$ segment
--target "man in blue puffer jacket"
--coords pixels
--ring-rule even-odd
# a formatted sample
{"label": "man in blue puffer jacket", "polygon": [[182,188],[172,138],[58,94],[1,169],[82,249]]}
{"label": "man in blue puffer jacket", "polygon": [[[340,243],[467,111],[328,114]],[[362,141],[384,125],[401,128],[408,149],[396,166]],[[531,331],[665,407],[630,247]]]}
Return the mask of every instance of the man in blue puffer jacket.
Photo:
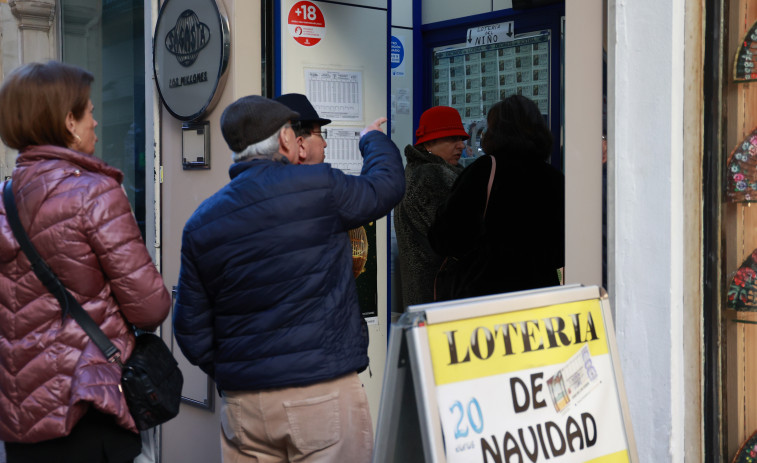
{"label": "man in blue puffer jacket", "polygon": [[246,96],[229,105],[221,115],[221,131],[233,154],[229,183],[200,205],[185,225],[182,241],[182,258],[174,320],[175,337],[184,355],[214,379],[222,395],[221,445],[224,462],[240,457],[268,461],[370,461],[374,436],[366,396],[357,373],[367,368],[367,328],[361,318],[353,275],[351,245],[346,231],[385,216],[404,195],[404,175],[399,151],[379,127],[386,119],[377,120],[362,131],[359,146],[364,159],[361,176],[349,176],[327,164],[294,165],[297,152],[296,137],[289,123],[300,115],[280,103],[258,96]]}

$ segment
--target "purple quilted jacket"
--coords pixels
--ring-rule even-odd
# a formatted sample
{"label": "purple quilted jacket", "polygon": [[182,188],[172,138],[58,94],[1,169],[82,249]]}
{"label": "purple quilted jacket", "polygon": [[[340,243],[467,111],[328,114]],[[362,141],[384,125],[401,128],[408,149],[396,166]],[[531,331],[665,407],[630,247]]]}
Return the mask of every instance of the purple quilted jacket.
{"label": "purple quilted jacket", "polygon": [[[127,323],[143,329],[154,329],[166,318],[170,307],[170,296],[145,247],[121,183],[124,174],[97,158],[56,146],[34,146],[19,154],[12,176],[14,193],[21,222],[41,256],[125,357],[130,355],[135,341]],[[12,442],[37,442],[67,435],[90,406],[104,413],[114,415],[119,426],[137,432],[120,389],[120,367],[108,362],[72,317],[62,318],[60,305],[37,278],[15,239],[8,223],[4,206],[0,200],[0,440]]]}

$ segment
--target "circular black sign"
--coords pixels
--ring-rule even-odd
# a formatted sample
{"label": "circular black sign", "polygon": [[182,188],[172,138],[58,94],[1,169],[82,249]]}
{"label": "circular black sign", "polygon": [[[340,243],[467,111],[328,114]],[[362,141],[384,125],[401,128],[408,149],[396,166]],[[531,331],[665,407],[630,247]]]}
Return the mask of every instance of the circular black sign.
{"label": "circular black sign", "polygon": [[211,0],[166,0],[161,8],[158,18],[153,43],[153,64],[155,80],[161,100],[172,115],[178,119],[185,121],[198,120],[216,104],[224,85],[228,66],[230,47],[230,38],[228,20],[222,3]]}

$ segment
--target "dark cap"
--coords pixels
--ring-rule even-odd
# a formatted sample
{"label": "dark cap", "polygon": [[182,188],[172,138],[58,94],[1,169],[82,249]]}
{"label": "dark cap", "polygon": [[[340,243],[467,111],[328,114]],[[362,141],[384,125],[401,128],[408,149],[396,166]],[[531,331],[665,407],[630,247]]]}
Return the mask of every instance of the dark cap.
{"label": "dark cap", "polygon": [[292,110],[297,112],[301,115],[298,120],[305,122],[316,122],[322,126],[331,123],[331,119],[320,118],[317,112],[305,95],[294,93],[287,94],[284,94],[274,99],[275,100],[285,105]]}
{"label": "dark cap", "polygon": [[223,111],[220,120],[222,134],[227,144],[231,150],[238,153],[242,151],[248,146],[264,140],[272,135],[286,123],[299,118],[299,114],[280,103],[258,95],[252,95],[243,97],[232,103]]}

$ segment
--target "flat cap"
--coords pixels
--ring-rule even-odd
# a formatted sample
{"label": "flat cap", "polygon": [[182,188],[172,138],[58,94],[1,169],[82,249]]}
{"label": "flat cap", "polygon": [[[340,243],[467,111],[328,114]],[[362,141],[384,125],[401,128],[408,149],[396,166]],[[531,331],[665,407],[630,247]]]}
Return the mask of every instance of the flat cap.
{"label": "flat cap", "polygon": [[220,121],[221,129],[224,139],[231,150],[237,153],[242,151],[248,146],[264,140],[272,135],[285,124],[289,121],[298,119],[300,115],[286,106],[273,100],[257,95],[249,95],[241,98],[231,104],[223,111]]}

